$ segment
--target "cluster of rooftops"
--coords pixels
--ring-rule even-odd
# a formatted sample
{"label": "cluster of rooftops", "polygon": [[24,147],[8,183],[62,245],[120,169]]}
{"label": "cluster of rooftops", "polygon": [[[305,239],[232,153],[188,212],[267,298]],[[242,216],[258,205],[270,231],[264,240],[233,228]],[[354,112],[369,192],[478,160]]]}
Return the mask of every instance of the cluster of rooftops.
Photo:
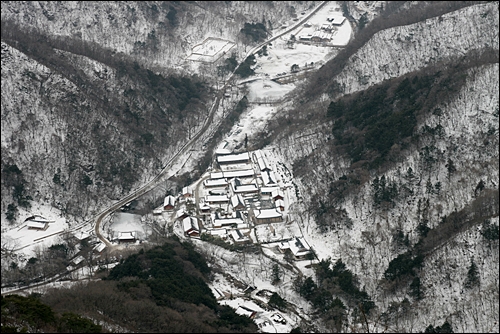
{"label": "cluster of rooftops", "polygon": [[[171,195],[165,196],[163,210],[155,210],[158,215],[162,211],[169,211],[173,213],[177,208],[174,218],[182,223],[184,234],[189,237],[199,237],[201,233],[216,235],[227,240],[230,236],[233,243],[251,243],[250,231],[255,225],[283,222],[287,211],[286,189],[276,168],[269,161],[264,151],[259,150],[240,153],[233,153],[226,150],[217,150],[213,169],[197,187],[197,195],[191,187],[184,187],[177,198]],[[196,208],[195,212],[187,213],[185,209],[179,209],[184,202],[189,202]],[[288,249],[295,249],[291,245]]]}

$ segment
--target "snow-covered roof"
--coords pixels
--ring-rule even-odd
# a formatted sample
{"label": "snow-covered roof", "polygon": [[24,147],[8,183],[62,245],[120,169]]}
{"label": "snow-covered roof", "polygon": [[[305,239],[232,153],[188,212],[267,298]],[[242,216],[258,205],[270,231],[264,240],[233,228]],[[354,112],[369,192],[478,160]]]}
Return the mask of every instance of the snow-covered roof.
{"label": "snow-covered roof", "polygon": [[237,186],[235,190],[234,189],[235,193],[244,193],[253,192],[257,192],[258,190],[257,186],[254,184],[247,184],[249,185],[245,185]]}
{"label": "snow-covered roof", "polygon": [[285,204],[283,200],[279,199],[275,201],[276,208],[277,207],[285,207]]}
{"label": "snow-covered roof", "polygon": [[212,235],[216,235],[221,236],[227,235],[227,229],[223,228],[213,228],[215,229],[211,229],[207,230],[208,233]]}
{"label": "snow-covered roof", "polygon": [[119,232],[118,239],[121,240],[131,240],[135,239],[135,231],[129,231],[127,232]]}
{"label": "snow-covered roof", "polygon": [[82,262],[85,258],[81,255],[80,255],[76,257],[71,261],[75,264],[76,265],[77,265]]}
{"label": "snow-covered roof", "polygon": [[188,232],[190,230],[194,230],[199,231],[199,226],[198,219],[195,217],[190,216],[183,219],[183,226],[184,232]]}
{"label": "snow-covered roof", "polygon": [[342,25],[346,19],[344,16],[334,15],[336,16],[331,16],[327,18],[327,21],[331,22],[331,24],[338,25]]}
{"label": "snow-covered roof", "polygon": [[74,234],[75,238],[77,238],[79,240],[83,240],[89,237],[90,235],[89,233],[82,231],[80,231]]}
{"label": "snow-covered roof", "polygon": [[187,216],[188,215],[185,211],[184,209],[179,209],[181,210],[177,210],[176,214],[176,218],[179,218],[183,216]]}
{"label": "snow-covered roof", "polygon": [[257,312],[247,308],[243,306],[238,306],[238,307],[235,312],[236,313],[240,315],[242,315],[246,316],[250,318],[252,318]]}
{"label": "snow-covered roof", "polygon": [[242,219],[238,218],[224,218],[222,219],[214,219],[213,222],[213,226],[216,227],[226,226],[236,224],[242,224],[244,223]]}
{"label": "snow-covered roof", "polygon": [[210,179],[219,179],[224,177],[222,172],[211,172],[210,175]]}
{"label": "snow-covered roof", "polygon": [[268,187],[265,186],[260,188],[260,192],[264,194],[272,194],[273,191],[279,189],[279,187],[278,186],[274,186]]}
{"label": "snow-covered roof", "polygon": [[95,246],[94,247],[93,249],[98,252],[102,252],[106,247],[106,244],[105,244],[101,242],[99,243]]}
{"label": "snow-covered roof", "polygon": [[46,223],[51,223],[56,222],[53,220],[49,220],[45,218],[42,216],[38,215],[34,215],[26,219],[25,221],[30,221]]}
{"label": "snow-covered roof", "polygon": [[239,177],[243,177],[254,176],[254,172],[253,169],[245,169],[247,170],[228,171],[223,172],[224,177],[226,178]]}
{"label": "snow-covered roof", "polygon": [[222,179],[213,179],[205,180],[204,183],[205,187],[226,186],[224,185],[227,185],[227,181],[226,180],[221,178]]}
{"label": "snow-covered roof", "polygon": [[267,186],[275,184],[276,185],[277,183],[276,178],[273,171],[263,171],[261,174],[263,180],[264,186]]}
{"label": "snow-covered roof", "polygon": [[243,198],[240,194],[236,194],[231,197],[231,203],[233,207],[234,208],[235,208],[239,205],[241,205],[245,206],[245,203]]}
{"label": "snow-covered roof", "polygon": [[310,253],[310,247],[302,237],[295,237],[295,238],[289,241],[289,247],[294,256],[301,256]]}
{"label": "snow-covered roof", "polygon": [[189,195],[193,194],[192,189],[189,187],[183,187],[182,192],[183,195],[189,194]]}
{"label": "snow-covered roof", "polygon": [[246,236],[242,234],[240,230],[234,229],[230,231],[230,233],[233,238],[235,242],[240,242],[249,241],[250,239]]}
{"label": "snow-covered roof", "polygon": [[256,214],[256,218],[262,219],[263,218],[271,218],[282,217],[282,214],[279,212],[274,208],[270,209],[264,209],[258,210],[258,213]]}
{"label": "snow-covered roof", "polygon": [[199,208],[202,210],[207,210],[211,208],[206,202],[203,202],[199,204]]}
{"label": "snow-covered roof", "polygon": [[218,148],[215,152],[216,155],[228,155],[232,153],[233,152],[229,150],[224,148]]}
{"label": "snow-covered roof", "polygon": [[209,203],[224,202],[229,202],[229,198],[225,195],[207,195],[205,199],[205,201]]}
{"label": "snow-covered roof", "polygon": [[255,157],[260,170],[262,171],[267,170],[271,170],[271,166],[270,165],[267,161],[267,156],[266,158],[265,153],[259,150],[258,150],[254,152]]}
{"label": "snow-covered roof", "polygon": [[278,244],[279,249],[284,250],[289,249],[290,247],[289,242],[287,241],[283,241]]}
{"label": "snow-covered roof", "polygon": [[164,202],[164,206],[171,205],[171,206],[175,206],[175,197],[171,196],[173,195],[169,195],[165,197]]}
{"label": "snow-covered roof", "polygon": [[48,222],[30,221],[29,222],[28,220],[27,225],[29,228],[44,229],[47,227],[48,223]]}
{"label": "snow-covered roof", "polygon": [[217,161],[220,163],[229,163],[234,162],[245,161],[249,160],[249,156],[248,152],[242,152],[244,153],[226,155],[222,155],[217,157]]}
{"label": "snow-covered roof", "polygon": [[274,189],[276,190],[272,191],[271,195],[273,198],[278,197],[282,197],[282,198],[284,197],[283,192],[279,189]]}

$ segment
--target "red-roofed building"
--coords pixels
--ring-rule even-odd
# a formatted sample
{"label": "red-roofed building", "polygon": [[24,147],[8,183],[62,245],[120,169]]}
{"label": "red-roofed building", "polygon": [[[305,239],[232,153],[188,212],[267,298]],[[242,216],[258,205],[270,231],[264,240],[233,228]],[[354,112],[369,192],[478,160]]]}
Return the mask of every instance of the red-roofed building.
{"label": "red-roofed building", "polygon": [[174,209],[176,200],[175,199],[172,195],[169,195],[165,197],[164,202],[164,209],[165,211],[169,211]]}

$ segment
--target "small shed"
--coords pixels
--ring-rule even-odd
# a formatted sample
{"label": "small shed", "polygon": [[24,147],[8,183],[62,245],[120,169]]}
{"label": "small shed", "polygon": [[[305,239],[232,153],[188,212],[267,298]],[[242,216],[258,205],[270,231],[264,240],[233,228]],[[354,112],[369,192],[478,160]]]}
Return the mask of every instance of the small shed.
{"label": "small shed", "polygon": [[28,229],[35,230],[46,230],[48,227],[48,222],[45,222],[35,221],[32,220],[27,222]]}
{"label": "small shed", "polygon": [[183,226],[184,234],[187,236],[191,237],[195,237],[200,235],[200,229],[198,219],[195,217],[190,216],[183,219],[182,224],[183,222]]}
{"label": "small shed", "polygon": [[107,246],[103,243],[102,242],[98,243],[98,244],[94,246],[93,250],[97,252],[98,253],[102,253],[102,252],[106,247]]}
{"label": "small shed", "polygon": [[79,264],[86,259],[81,255],[78,255],[78,256],[72,259],[71,261],[74,265],[78,265]]}
{"label": "small shed", "polygon": [[191,188],[189,187],[183,187],[182,192],[182,196],[185,198],[191,198],[193,196],[193,192]]}
{"label": "small shed", "polygon": [[82,231],[80,231],[74,234],[75,238],[79,240],[80,241],[82,241],[90,237],[90,234],[86,232]]}
{"label": "small shed", "polygon": [[130,231],[126,232],[119,232],[118,239],[119,243],[131,243],[136,241],[136,232],[134,231]]}
{"label": "small shed", "polygon": [[211,208],[207,203],[203,202],[199,204],[199,208],[201,213],[204,214],[210,214],[211,210]]}
{"label": "small shed", "polygon": [[275,204],[276,208],[283,212],[285,209],[285,205],[283,200],[279,199],[275,201]]}
{"label": "small shed", "polygon": [[169,211],[174,209],[176,200],[175,201],[175,197],[171,195],[169,195],[165,197],[164,201],[164,205],[163,209],[166,211]]}

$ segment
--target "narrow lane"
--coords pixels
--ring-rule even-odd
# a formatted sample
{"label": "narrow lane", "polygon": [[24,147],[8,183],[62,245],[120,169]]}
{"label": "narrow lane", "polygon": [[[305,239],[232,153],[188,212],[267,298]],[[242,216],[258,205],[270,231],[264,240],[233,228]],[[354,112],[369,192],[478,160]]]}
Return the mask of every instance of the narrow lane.
{"label": "narrow lane", "polygon": [[[220,102],[229,84],[234,81],[235,73],[233,72],[229,78],[217,93],[208,117],[203,126],[167,163],[160,173],[155,178],[139,189],[112,205],[97,216],[94,229],[97,237],[111,250],[113,246],[100,232],[100,225],[106,217],[124,205],[141,196],[152,189],[159,184],[163,177],[177,159],[183,154],[202,136],[212,123],[215,114],[219,107]],[[310,13],[300,20],[290,28],[276,36],[273,37],[253,48],[247,54],[245,58],[254,53],[261,47],[266,44],[273,41],[291,31],[292,31],[305,22],[327,3],[329,1],[324,1]]]}

